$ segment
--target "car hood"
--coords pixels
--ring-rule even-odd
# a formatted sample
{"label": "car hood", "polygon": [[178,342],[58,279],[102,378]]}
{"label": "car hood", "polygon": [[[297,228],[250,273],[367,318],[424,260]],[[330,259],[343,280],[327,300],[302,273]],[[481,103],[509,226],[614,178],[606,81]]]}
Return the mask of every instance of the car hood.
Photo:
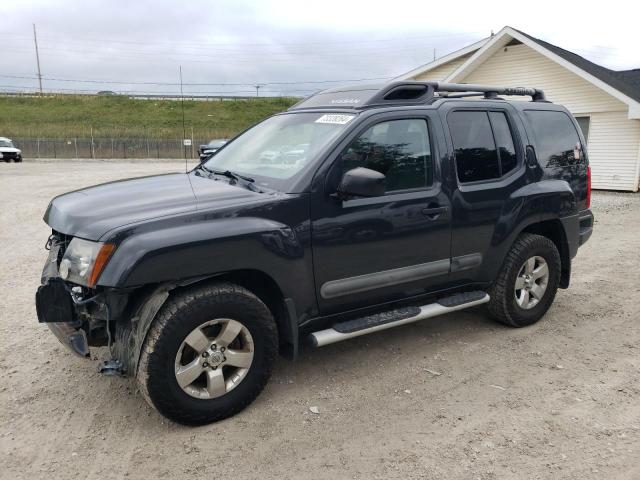
{"label": "car hood", "polygon": [[12,147],[0,147],[0,152],[13,153],[20,153],[21,151],[20,149]]}
{"label": "car hood", "polygon": [[146,220],[195,211],[199,208],[212,208],[250,201],[260,194],[224,182],[182,173],[153,176],[119,181],[94,186],[55,197],[50,203],[44,217],[45,222],[58,232],[91,240],[98,240],[106,233],[116,228]]}

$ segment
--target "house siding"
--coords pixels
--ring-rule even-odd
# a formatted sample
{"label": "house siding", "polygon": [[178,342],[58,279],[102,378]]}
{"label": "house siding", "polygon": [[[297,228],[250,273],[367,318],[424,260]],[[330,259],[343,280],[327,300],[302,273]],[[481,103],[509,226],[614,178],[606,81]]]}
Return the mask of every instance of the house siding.
{"label": "house siding", "polygon": [[413,77],[412,80],[421,81],[443,81],[469,58],[474,52],[457,58],[426,72]]}
{"label": "house siding", "polygon": [[592,168],[592,186],[597,189],[629,190],[637,191],[640,144],[640,120],[628,120],[628,106],[609,94],[525,45],[520,44],[501,49],[459,81],[469,83],[477,83],[516,86],[529,86],[543,89],[548,99],[556,103],[564,105],[576,116],[589,116],[591,120],[588,143],[589,156]]}
{"label": "house siding", "polygon": [[588,143],[588,150],[592,173],[592,184],[594,188],[605,189],[638,191],[638,169],[640,146],[640,120],[628,120],[626,112],[600,112],[591,115]]}

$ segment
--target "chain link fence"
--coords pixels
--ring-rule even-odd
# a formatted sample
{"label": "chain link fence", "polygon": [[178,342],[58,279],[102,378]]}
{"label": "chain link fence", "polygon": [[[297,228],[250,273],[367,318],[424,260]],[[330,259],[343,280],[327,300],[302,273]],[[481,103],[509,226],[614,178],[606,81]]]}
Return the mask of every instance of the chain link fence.
{"label": "chain link fence", "polygon": [[14,144],[23,151],[23,158],[69,158],[124,159],[130,158],[134,159],[153,158],[184,158],[185,154],[187,158],[197,159],[199,145],[208,143],[211,139],[193,139],[191,146],[184,147],[182,139],[128,138],[71,138],[63,139],[41,138],[13,138]]}

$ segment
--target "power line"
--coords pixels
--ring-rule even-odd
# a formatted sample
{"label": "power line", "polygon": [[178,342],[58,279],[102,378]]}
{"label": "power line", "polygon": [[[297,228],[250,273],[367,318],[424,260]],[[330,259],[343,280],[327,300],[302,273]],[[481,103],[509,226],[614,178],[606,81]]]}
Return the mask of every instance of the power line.
{"label": "power line", "polygon": [[[194,91],[184,92],[184,96],[187,97],[194,95],[201,95],[220,96],[238,94],[251,94],[255,95],[255,85],[254,89],[240,90],[214,91]],[[179,97],[180,95],[175,91],[151,91],[122,90],[112,92],[117,95],[130,95],[135,96],[136,94],[143,95],[163,95]],[[46,93],[89,93],[96,94],[96,89],[51,88],[42,88]],[[22,91],[30,90],[32,88],[18,85],[0,85],[0,88],[11,89],[11,93],[19,93]],[[287,89],[286,92],[305,93],[303,92],[311,93],[315,90],[312,89]],[[280,90],[268,90],[268,93],[276,93]]]}
{"label": "power line", "polygon": [[[191,52],[175,48],[160,50],[133,50],[129,48],[105,46],[98,48],[75,48],[51,46],[41,48],[50,54],[59,56],[70,53],[76,53],[88,58],[103,57],[107,56],[112,59],[116,53],[119,59],[125,58],[144,59],[160,56],[164,59],[172,57],[194,61],[214,61],[218,63],[221,58],[227,59],[225,63],[254,63],[258,60],[279,61],[290,62],[292,58],[303,56],[312,59],[325,59],[329,60],[353,58],[364,58],[368,55],[375,54],[377,58],[383,55],[405,55],[414,54],[418,51],[415,45],[409,47],[403,46],[375,47],[364,49],[342,49],[338,51],[330,50],[324,51],[317,49],[297,51],[254,52],[246,50],[235,52]],[[419,45],[420,53],[429,51],[430,47],[426,45]],[[27,51],[20,46],[14,46],[12,52]]]}
{"label": "power line", "polygon": [[[96,42],[104,45],[106,42],[132,45],[147,45],[151,46],[158,45],[178,46],[180,45],[198,47],[196,48],[219,47],[244,48],[245,47],[267,47],[271,48],[275,46],[306,46],[347,44],[351,45],[356,44],[385,43],[393,41],[411,41],[423,39],[443,38],[445,39],[466,37],[467,38],[479,35],[486,36],[486,32],[470,32],[429,35],[394,37],[379,38],[367,40],[356,40],[350,39],[329,41],[325,40],[312,42],[258,42],[254,43],[236,42],[231,43],[227,42],[177,42],[169,41],[165,42],[131,41],[105,38],[85,37],[40,36],[52,40],[58,40],[59,42],[76,43],[80,40],[87,42]],[[21,38],[25,35],[4,33],[3,35],[7,35]]]}
{"label": "power line", "polygon": [[[180,85],[179,83],[165,82],[124,81],[110,80],[86,79],[75,79],[51,77],[44,76],[43,78],[49,81],[97,84],[137,85],[170,86],[176,86]],[[327,80],[298,81],[276,82],[258,82],[262,86],[276,86],[298,85],[315,84],[340,83],[359,82],[381,80],[386,80],[391,77],[371,77],[369,78],[349,79]],[[248,86],[255,87],[256,82],[242,83],[201,83],[185,82],[181,85],[190,86]],[[0,74],[0,78],[27,79],[36,79],[39,77],[24,75],[6,75]]]}

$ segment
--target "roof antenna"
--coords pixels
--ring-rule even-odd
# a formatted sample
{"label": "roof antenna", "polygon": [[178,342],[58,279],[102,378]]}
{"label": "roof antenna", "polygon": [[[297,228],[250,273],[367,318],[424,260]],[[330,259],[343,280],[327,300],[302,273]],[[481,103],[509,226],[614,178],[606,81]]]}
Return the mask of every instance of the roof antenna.
{"label": "roof antenna", "polygon": [[495,35],[493,30],[491,30],[490,35],[492,37]]}
{"label": "roof antenna", "polygon": [[185,142],[186,134],[185,120],[184,103],[183,87],[182,68],[180,64],[179,68],[180,84],[181,102],[182,118],[183,134],[182,138],[183,148],[183,152],[185,163],[185,173],[188,173],[187,153]]}

